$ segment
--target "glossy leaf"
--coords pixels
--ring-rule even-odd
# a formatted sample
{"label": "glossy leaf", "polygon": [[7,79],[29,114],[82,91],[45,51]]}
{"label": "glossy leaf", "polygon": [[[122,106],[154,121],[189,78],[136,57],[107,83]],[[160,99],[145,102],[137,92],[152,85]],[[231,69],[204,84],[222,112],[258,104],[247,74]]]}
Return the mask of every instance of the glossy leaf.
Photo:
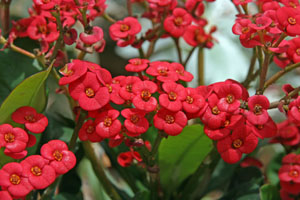
{"label": "glossy leaf", "polygon": [[162,186],[169,189],[169,192],[173,190],[186,178],[190,175],[194,173],[199,166],[212,149],[213,148],[212,141],[204,134],[202,125],[192,125],[184,128],[181,134],[175,137],[170,136],[166,139],[163,139],[159,148],[159,159],[160,175]]}
{"label": "glossy leaf", "polygon": [[271,200],[269,199],[276,200],[280,200],[280,197],[279,190],[276,186],[268,184],[263,185],[260,189],[260,199],[263,200]]}

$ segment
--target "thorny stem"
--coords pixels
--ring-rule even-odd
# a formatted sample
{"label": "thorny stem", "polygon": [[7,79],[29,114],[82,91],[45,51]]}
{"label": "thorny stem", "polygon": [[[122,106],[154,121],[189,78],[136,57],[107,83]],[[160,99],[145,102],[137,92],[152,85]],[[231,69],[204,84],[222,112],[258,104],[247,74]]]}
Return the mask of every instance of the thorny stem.
{"label": "thorny stem", "polygon": [[92,164],[92,166],[97,177],[100,182],[105,189],[106,192],[109,197],[114,200],[121,200],[121,198],[111,183],[108,179],[101,164],[100,160],[96,155],[95,150],[92,145],[91,142],[87,141],[83,141],[83,146],[85,153]]}
{"label": "thorny stem", "polygon": [[178,56],[178,57],[180,64],[183,64],[182,58],[181,47],[180,49],[179,39],[177,38],[173,38],[176,48]]}
{"label": "thorny stem", "polygon": [[79,131],[83,124],[86,118],[87,112],[85,110],[81,109],[79,117],[75,127],[70,141],[68,146],[70,151],[74,151],[75,147],[76,147],[76,143],[78,136]]}
{"label": "thorny stem", "polygon": [[9,32],[10,16],[10,12],[9,8],[10,6],[11,0],[1,0],[0,7],[0,20],[2,23],[1,22],[3,32],[5,33],[3,34],[7,34]]}
{"label": "thorny stem", "polygon": [[199,47],[198,52],[198,83],[199,87],[200,85],[204,85],[204,51],[202,47]]}
{"label": "thorny stem", "polygon": [[[16,52],[20,53],[24,55],[33,59],[37,58],[36,57],[34,54],[27,51],[21,48],[16,46],[13,44],[9,44],[8,47],[9,48]],[[2,36],[0,36],[0,44],[2,44],[6,45],[8,41]]]}
{"label": "thorny stem", "polygon": [[300,87],[298,87],[296,88],[278,101],[270,103],[269,109],[277,108],[280,104],[286,105],[290,103],[292,97],[300,92]]}
{"label": "thorny stem", "polygon": [[268,70],[269,62],[270,62],[271,54],[270,54],[266,52],[265,51],[265,55],[261,70],[260,75],[260,80],[258,89],[256,93],[257,94],[263,94],[264,90],[264,86]]}
{"label": "thorny stem", "polygon": [[50,58],[50,60],[52,60],[57,57],[58,50],[60,50],[63,45],[63,37],[64,33],[63,28],[60,17],[59,7],[57,10],[57,11],[50,13],[55,17],[59,30],[59,35],[58,39],[55,44],[54,49]]}
{"label": "thorny stem", "polygon": [[253,77],[253,73],[255,66],[256,58],[257,60],[256,50],[257,49],[253,48],[253,52],[250,64],[248,71],[248,73],[246,78],[242,84],[245,88],[249,88],[249,84],[253,81],[254,80],[252,79],[256,77]]}
{"label": "thorny stem", "polygon": [[284,40],[285,36],[286,38],[287,36],[284,32],[282,33],[281,33],[280,37],[277,41],[273,46],[274,47],[278,47],[280,43]]}
{"label": "thorny stem", "polygon": [[197,47],[193,47],[191,51],[189,53],[186,59],[183,64],[184,66],[185,67],[190,59],[193,53],[196,48]]}
{"label": "thorny stem", "polygon": [[268,79],[264,85],[264,90],[280,78],[285,74],[291,71],[296,68],[300,67],[300,63],[296,63],[291,65],[285,67],[285,68],[278,72]]}

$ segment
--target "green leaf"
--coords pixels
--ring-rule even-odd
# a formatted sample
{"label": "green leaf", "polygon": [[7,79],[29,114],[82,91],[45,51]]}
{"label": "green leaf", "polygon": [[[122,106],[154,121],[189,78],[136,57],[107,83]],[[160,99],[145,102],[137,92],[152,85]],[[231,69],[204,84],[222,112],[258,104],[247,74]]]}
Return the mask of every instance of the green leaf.
{"label": "green leaf", "polygon": [[263,185],[260,189],[260,199],[263,200],[271,200],[269,199],[276,200],[280,200],[280,197],[279,190],[276,186],[268,184]]}
{"label": "green leaf", "polygon": [[50,66],[47,70],[35,74],[29,77],[20,83],[10,94],[5,100],[2,104],[0,108],[0,124],[12,122],[10,117],[13,112],[20,107],[25,106],[30,106],[36,108],[37,112],[41,112],[44,110],[47,101],[45,89],[45,82],[53,66]]}
{"label": "green leaf", "polygon": [[[11,118],[11,114],[20,107],[25,106],[30,106],[36,108],[37,112],[41,112],[44,110],[47,101],[45,89],[45,82],[53,66],[50,66],[47,70],[35,74],[29,77],[20,83],[9,95],[2,104],[0,108],[0,124],[9,123],[15,125]],[[9,162],[13,161],[13,159],[4,155],[3,150],[0,150],[0,167]],[[30,153],[35,152],[36,146],[30,148]],[[37,143],[38,141],[41,135],[37,135]]]}
{"label": "green leaf", "polygon": [[163,139],[159,148],[159,158],[160,176],[163,187],[167,188],[172,191],[186,178],[190,175],[194,173],[198,167],[213,148],[212,141],[204,134],[203,130],[203,126],[199,125],[192,125],[184,128],[181,134],[175,137],[170,136],[166,139]]}
{"label": "green leaf", "polygon": [[285,153],[286,152],[281,152],[283,153],[278,153],[274,156],[269,164],[268,164],[266,172],[267,174],[268,179],[270,184],[275,185],[277,185],[279,182],[278,172],[280,168],[282,165],[282,158],[284,157]]}

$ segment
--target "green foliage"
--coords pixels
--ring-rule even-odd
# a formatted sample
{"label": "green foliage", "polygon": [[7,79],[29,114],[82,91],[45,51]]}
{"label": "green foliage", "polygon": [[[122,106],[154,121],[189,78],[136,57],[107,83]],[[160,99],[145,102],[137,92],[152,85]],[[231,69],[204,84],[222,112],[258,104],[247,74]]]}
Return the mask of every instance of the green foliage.
{"label": "green foliage", "polygon": [[279,154],[276,154],[269,164],[267,168],[267,177],[270,183],[270,184],[275,185],[279,184],[278,172],[280,168],[282,165],[281,163],[282,159],[285,155],[285,153],[283,152]]}
{"label": "green foliage", "polygon": [[194,173],[198,167],[209,153],[213,147],[211,140],[204,134],[203,130],[203,126],[199,125],[192,125],[184,128],[181,134],[175,137],[171,136],[166,139],[163,139],[159,148],[159,157],[160,177],[161,183],[164,188],[168,188],[169,191],[173,191],[180,183],[190,175]]}
{"label": "green foliage", "polygon": [[260,199],[263,200],[280,200],[279,188],[276,187],[276,186],[268,184],[263,185],[260,189]]}

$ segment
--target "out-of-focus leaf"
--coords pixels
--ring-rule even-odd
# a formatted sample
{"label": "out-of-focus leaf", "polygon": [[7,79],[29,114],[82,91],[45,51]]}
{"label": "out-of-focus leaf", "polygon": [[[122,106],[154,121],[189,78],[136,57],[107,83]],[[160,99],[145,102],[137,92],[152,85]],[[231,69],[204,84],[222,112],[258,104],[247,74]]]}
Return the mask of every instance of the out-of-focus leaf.
{"label": "out-of-focus leaf", "polygon": [[267,168],[267,177],[271,185],[277,185],[279,183],[278,172],[281,166],[282,166],[281,162],[283,157],[285,154],[286,153],[279,153],[281,154],[276,154],[272,160],[269,164]]}
{"label": "out-of-focus leaf", "polygon": [[276,186],[268,184],[263,185],[260,189],[260,199],[263,200],[280,200],[280,197],[279,190]]}
{"label": "out-of-focus leaf", "polygon": [[170,136],[166,139],[163,139],[159,148],[159,157],[160,177],[163,188],[168,188],[170,192],[175,189],[183,180],[193,173],[212,149],[213,147],[211,140],[204,134],[202,125],[192,125],[184,128],[181,134],[175,137]]}
{"label": "out-of-focus leaf", "polygon": [[83,200],[83,197],[81,195],[77,195],[68,193],[61,193],[59,194],[52,199],[57,200]]}

